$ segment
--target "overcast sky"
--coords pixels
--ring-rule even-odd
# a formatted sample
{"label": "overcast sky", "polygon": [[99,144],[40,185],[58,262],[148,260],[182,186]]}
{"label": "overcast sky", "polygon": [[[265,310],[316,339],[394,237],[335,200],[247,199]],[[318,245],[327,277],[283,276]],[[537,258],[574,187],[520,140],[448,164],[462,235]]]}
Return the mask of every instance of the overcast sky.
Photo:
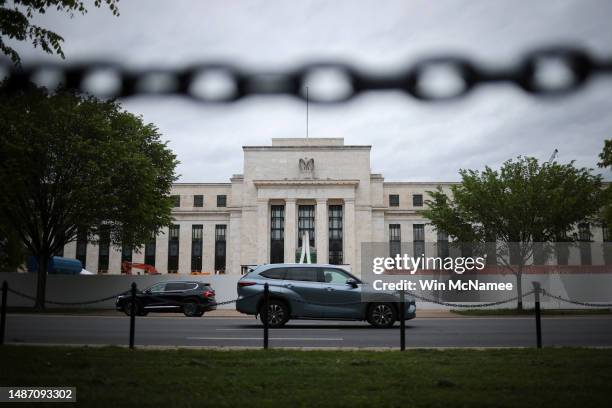
{"label": "overcast sky", "polygon": [[[344,1],[246,1],[126,0],[119,2],[120,16],[114,18],[109,10],[90,8],[89,14],[73,18],[52,11],[35,20],[65,37],[64,49],[68,62],[103,57],[140,67],[153,65],[176,66],[203,60],[228,60],[248,67],[282,69],[314,59],[340,59],[374,70],[394,69],[425,56],[451,52],[466,55],[481,62],[501,66],[512,62],[527,50],[548,44],[578,44],[601,56],[612,55],[612,2],[581,0],[532,1],[502,0]],[[560,99],[536,99],[509,85],[483,86],[466,98],[448,103],[427,104],[396,93],[370,93],[341,106],[310,106],[310,137],[344,137],[347,144],[372,144],[372,172],[382,172],[386,180],[425,181],[457,181],[457,169],[493,167],[516,155],[530,155],[546,161],[555,148],[559,150],[558,161],[576,160],[580,166],[595,167],[604,139],[612,137],[612,79],[602,78],[593,81],[582,92]],[[135,98],[123,100],[123,107],[157,125],[181,162],[178,171],[182,182],[224,182],[233,174],[242,172],[242,145],[268,145],[272,137],[305,137],[305,104],[288,97],[258,97],[219,107],[205,106],[179,98]],[[25,62],[42,58],[57,60],[24,43],[16,46]],[[606,179],[612,178],[609,171],[603,172]]]}

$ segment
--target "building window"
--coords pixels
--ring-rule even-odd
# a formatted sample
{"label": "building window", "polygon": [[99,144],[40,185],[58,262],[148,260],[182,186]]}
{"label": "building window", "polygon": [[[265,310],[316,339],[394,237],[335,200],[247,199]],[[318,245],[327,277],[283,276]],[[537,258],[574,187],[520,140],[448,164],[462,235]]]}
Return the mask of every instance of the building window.
{"label": "building window", "polygon": [[591,240],[591,236],[589,223],[582,223],[578,224],[578,240],[582,242],[588,242]]}
{"label": "building window", "polygon": [[192,225],[192,237],[191,260],[191,272],[202,272],[202,259],[203,237],[203,225]]}
{"label": "building window", "polygon": [[580,223],[578,226],[578,235],[581,263],[583,265],[592,265],[591,246],[591,238],[590,227],[589,223]]}
{"label": "building window", "polygon": [[145,244],[145,246],[144,263],[155,267],[156,240],[156,235],[154,231],[151,235],[151,237],[150,241]]}
{"label": "building window", "polygon": [[171,225],[169,228],[168,251],[168,261],[167,263],[168,273],[178,273],[179,253],[179,243],[180,225]]}
{"label": "building window", "polygon": [[389,197],[389,206],[394,207],[399,207],[399,195],[395,194],[390,194]]}
{"label": "building window", "polygon": [[193,206],[194,207],[203,207],[204,197],[203,195],[194,195]]}
{"label": "building window", "polygon": [[172,197],[173,207],[177,208],[180,207],[180,195],[173,195],[172,194],[171,199]]}
{"label": "building window", "polygon": [[413,247],[414,251],[413,256],[415,257],[419,257],[423,255],[425,251],[424,238],[425,237],[424,224],[413,224],[413,242],[414,240]]}
{"label": "building window", "polygon": [[441,258],[445,258],[449,256],[449,242],[448,235],[447,233],[438,231],[437,234],[437,256]]}
{"label": "building window", "polygon": [[132,248],[131,246],[124,243],[122,244],[121,261],[122,262],[132,262]]}
{"label": "building window", "polygon": [[271,207],[270,246],[270,263],[283,263],[284,261],[284,205],[272,205]]}
{"label": "building window", "polygon": [[64,255],[64,250],[65,234],[63,233],[59,233],[56,242],[60,242],[62,243],[55,251],[53,255],[54,256],[63,257]]}
{"label": "building window", "polygon": [[299,205],[298,208],[298,248],[302,248],[302,238],[304,233],[308,231],[309,237],[309,244],[310,248],[315,248],[315,209],[314,205]]}
{"label": "building window", "polygon": [[413,197],[413,207],[422,207],[423,205],[423,195],[421,194],[415,194],[411,197]]}
{"label": "building window", "polygon": [[225,195],[217,195],[217,207],[226,207],[227,205],[227,196]]}
{"label": "building window", "polygon": [[397,254],[401,255],[401,228],[400,224],[389,224],[389,240],[390,256],[394,258]]}
{"label": "building window", "polygon": [[87,233],[84,229],[80,229],[77,233],[76,250],[76,258],[82,263],[82,268],[86,269],[87,246]]}
{"label": "building window", "polygon": [[225,273],[226,265],[226,235],[227,225],[215,225],[215,271],[218,273]]}
{"label": "building window", "polygon": [[343,209],[342,205],[330,205],[328,210],[329,212],[329,263],[338,265],[343,263]]}
{"label": "building window", "polygon": [[100,230],[98,247],[99,251],[98,264],[98,273],[108,273],[109,264],[110,242],[110,229],[107,227],[102,227]]}

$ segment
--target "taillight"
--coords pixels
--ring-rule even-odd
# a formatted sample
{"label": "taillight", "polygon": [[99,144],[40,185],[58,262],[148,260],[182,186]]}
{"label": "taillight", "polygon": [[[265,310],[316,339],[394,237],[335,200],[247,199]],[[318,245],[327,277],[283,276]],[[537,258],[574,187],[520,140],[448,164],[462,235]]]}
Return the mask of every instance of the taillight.
{"label": "taillight", "polygon": [[206,290],[203,294],[204,297],[207,298],[211,298],[215,296],[215,294],[214,290]]}
{"label": "taillight", "polygon": [[238,284],[238,286],[243,287],[249,286],[256,285],[256,282],[243,281],[239,281]]}

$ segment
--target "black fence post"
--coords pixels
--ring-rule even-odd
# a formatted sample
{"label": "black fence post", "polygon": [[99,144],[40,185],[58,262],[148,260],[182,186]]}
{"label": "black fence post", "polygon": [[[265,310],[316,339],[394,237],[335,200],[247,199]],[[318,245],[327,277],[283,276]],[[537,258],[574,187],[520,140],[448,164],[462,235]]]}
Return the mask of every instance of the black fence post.
{"label": "black fence post", "polygon": [[132,349],[134,348],[135,320],[136,314],[136,298],[137,286],[135,282],[132,282],[131,287],[131,293],[130,316],[130,329],[129,348]]}
{"label": "black fence post", "polygon": [[399,312],[400,326],[400,349],[401,351],[405,351],[405,293],[402,289],[402,291],[400,291],[400,303],[399,301],[400,308]]}
{"label": "black fence post", "polygon": [[264,308],[262,318],[263,318],[264,330],[263,345],[264,349],[268,349],[269,337],[269,320],[268,322],[269,316],[268,317],[269,309],[269,287],[268,283],[264,283]]}
{"label": "black fence post", "polygon": [[8,284],[5,280],[2,285],[2,294],[0,318],[0,345],[3,345],[5,340],[6,317],[7,301]]}
{"label": "black fence post", "polygon": [[540,296],[541,287],[539,282],[532,282],[534,288],[535,300],[535,310],[536,326],[537,348],[542,348],[541,322]]}

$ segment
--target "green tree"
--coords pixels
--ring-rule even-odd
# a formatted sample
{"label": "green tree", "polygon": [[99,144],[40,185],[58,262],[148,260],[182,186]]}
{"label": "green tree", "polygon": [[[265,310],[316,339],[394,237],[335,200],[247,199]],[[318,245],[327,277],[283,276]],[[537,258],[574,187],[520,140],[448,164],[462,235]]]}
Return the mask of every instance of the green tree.
{"label": "green tree", "polygon": [[86,231],[90,240],[94,241],[101,228],[110,231],[111,244],[118,247],[121,243],[136,248],[149,240],[152,233],[171,223],[172,202],[168,194],[175,178],[176,157],[160,138],[160,132],[151,124],[145,124],[141,118],[122,110],[116,101],[103,101],[69,91],[47,92],[44,88],[33,87],[15,92],[0,88],[0,211],[28,250],[37,258],[39,267],[36,300],[36,308],[44,308],[47,267],[48,259],[67,243],[76,239],[77,231]]}
{"label": "green tree", "polygon": [[[612,185],[608,185],[606,189],[604,194],[605,196],[604,200],[605,202],[602,208],[602,212],[601,216],[603,220],[608,226],[612,226]],[[599,156],[600,161],[597,165],[601,168],[612,168],[612,140],[605,140],[603,149]]]}
{"label": "green tree", "polygon": [[[15,49],[6,44],[5,39],[20,41],[31,41],[34,47],[40,46],[43,51],[50,54],[57,54],[64,58],[64,54],[61,45],[64,40],[59,34],[40,26],[33,24],[32,20],[36,14],[43,14],[49,9],[54,9],[66,13],[72,18],[76,13],[83,14],[87,12],[85,2],[77,0],[0,0],[0,50],[16,64],[20,64],[20,57]],[[94,7],[99,7],[105,2],[113,14],[119,16],[119,11],[117,6],[118,0],[94,0]]]}
{"label": "green tree", "polygon": [[[600,175],[593,175],[591,169],[577,168],[572,164],[538,163],[537,159],[529,157],[519,157],[515,160],[507,160],[498,171],[487,167],[481,172],[474,170],[460,170],[461,184],[451,186],[451,196],[446,195],[440,187],[435,191],[429,191],[431,199],[426,201],[427,208],[421,212],[439,230],[447,233],[459,242],[475,244],[481,248],[490,248],[492,241],[496,243],[493,247],[498,262],[507,267],[516,278],[517,295],[522,296],[522,274],[526,263],[534,253],[534,243],[556,241],[561,239],[580,222],[597,213],[602,204],[602,181]],[[522,298],[519,297],[518,308],[522,310]]]}

